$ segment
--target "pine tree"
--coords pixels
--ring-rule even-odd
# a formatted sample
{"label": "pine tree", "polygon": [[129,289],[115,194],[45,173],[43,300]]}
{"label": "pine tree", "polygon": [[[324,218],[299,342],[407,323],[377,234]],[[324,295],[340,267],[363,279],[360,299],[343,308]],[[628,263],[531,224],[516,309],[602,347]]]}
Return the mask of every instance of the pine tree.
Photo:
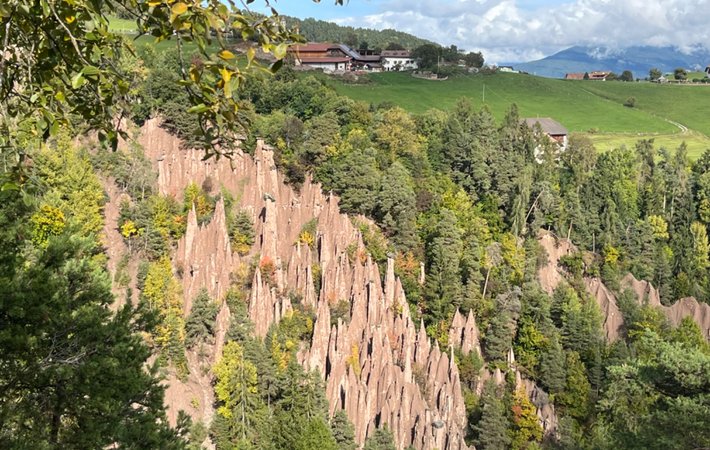
{"label": "pine tree", "polygon": [[369,437],[366,440],[363,450],[395,450],[396,448],[393,435],[389,430],[385,424],[384,426],[377,428],[373,434]]}
{"label": "pine tree", "polygon": [[231,244],[236,252],[243,256],[249,252],[254,242],[255,238],[254,224],[249,213],[244,210],[239,210],[229,225],[229,232]]}
{"label": "pine tree", "polygon": [[335,440],[327,423],[322,417],[316,417],[307,421],[306,425],[296,440],[288,447],[297,450],[310,450],[314,449],[331,450],[339,450],[340,448]]}
{"label": "pine tree", "polygon": [[482,407],[482,413],[481,420],[473,428],[478,434],[476,441],[476,447],[485,450],[505,450],[509,448],[512,442],[508,432],[509,424],[504,403],[499,394],[498,389],[493,380],[487,380],[484,387],[481,399]]}
{"label": "pine tree", "polygon": [[587,416],[590,406],[590,399],[591,387],[587,377],[586,369],[581,361],[578,353],[573,351],[566,352],[566,379],[564,391],[557,396],[559,404],[564,407],[565,413],[579,421],[583,421]]}
{"label": "pine tree", "polygon": [[168,426],[163,407],[163,389],[156,378],[157,366],[147,364],[150,352],[139,333],[149,331],[156,322],[149,311],[135,308],[128,304],[112,313],[110,306],[113,301],[108,275],[95,256],[100,249],[92,237],[85,237],[71,229],[65,229],[59,236],[49,236],[44,246],[35,246],[23,237],[31,235],[29,218],[34,211],[25,205],[20,191],[6,190],[0,193],[0,342],[0,448],[106,448],[113,445],[129,448],[182,448],[175,434]]}
{"label": "pine tree", "polygon": [[350,151],[324,167],[318,170],[318,178],[323,181],[325,189],[331,189],[340,196],[339,206],[342,212],[370,215],[376,206],[376,199],[373,193],[379,191],[381,174],[376,161],[374,151],[369,149]]}
{"label": "pine tree", "polygon": [[355,442],[354,429],[352,424],[349,420],[344,410],[338,410],[332,418],[330,424],[331,429],[339,450],[354,450],[358,447]]}
{"label": "pine tree", "polygon": [[516,288],[504,294],[500,294],[496,299],[496,311],[490,321],[485,336],[483,349],[488,359],[493,362],[503,363],[506,360],[508,352],[512,346],[514,335],[515,337],[517,319],[520,313],[520,299],[521,293],[520,288]]}
{"label": "pine tree", "polygon": [[413,249],[417,246],[418,241],[416,233],[416,199],[410,175],[406,168],[400,162],[395,162],[387,170],[382,179],[381,188],[377,196],[377,201],[374,214],[380,224],[398,249],[405,251]]}
{"label": "pine tree", "polygon": [[699,222],[693,222],[691,225],[692,247],[691,258],[691,266],[692,270],[690,275],[694,282],[693,294],[702,301],[708,298],[709,293],[704,290],[708,285],[708,270],[710,267],[710,244],[708,238],[707,230],[706,226]]}
{"label": "pine tree", "polygon": [[141,301],[145,302],[148,306],[156,311],[160,321],[154,332],[155,341],[158,347],[176,366],[181,375],[185,375],[188,371],[184,351],[184,331],[185,323],[182,308],[182,292],[181,287],[173,275],[171,262],[167,256],[155,262],[150,264],[146,278],[144,288],[141,293]]}
{"label": "pine tree", "polygon": [[190,348],[201,342],[212,343],[215,333],[215,322],[219,307],[210,297],[206,288],[202,288],[194,300],[190,313],[185,323],[185,343]]}
{"label": "pine tree", "polygon": [[433,239],[427,248],[428,274],[426,278],[425,295],[430,315],[437,320],[446,319],[462,302],[462,284],[459,266],[462,250],[462,242],[456,219],[451,211],[444,209],[440,215],[440,220],[435,230]]}
{"label": "pine tree", "polygon": [[230,341],[224,346],[222,358],[214,367],[215,380],[215,395],[220,405],[217,410],[217,414],[223,418],[222,426],[226,425],[228,429],[227,440],[233,443],[255,443],[258,438],[256,432],[260,423],[264,418],[265,406],[258,394],[258,383],[256,369],[253,364],[244,358],[243,348],[234,341]]}
{"label": "pine tree", "polygon": [[540,358],[539,378],[543,387],[553,394],[557,394],[563,390],[565,386],[566,375],[565,360],[565,354],[559,341],[557,332],[551,332],[553,336],[550,336],[548,345],[543,351]]}
{"label": "pine tree", "polygon": [[710,414],[707,397],[707,388],[710,383],[710,355],[701,348],[692,348],[683,343],[662,340],[655,332],[648,330],[640,334],[634,345],[634,356],[620,364],[608,367],[608,380],[604,395],[598,404],[601,422],[606,427],[607,436],[611,438],[610,448],[646,449],[679,448],[703,448],[710,440],[710,430],[707,425]]}

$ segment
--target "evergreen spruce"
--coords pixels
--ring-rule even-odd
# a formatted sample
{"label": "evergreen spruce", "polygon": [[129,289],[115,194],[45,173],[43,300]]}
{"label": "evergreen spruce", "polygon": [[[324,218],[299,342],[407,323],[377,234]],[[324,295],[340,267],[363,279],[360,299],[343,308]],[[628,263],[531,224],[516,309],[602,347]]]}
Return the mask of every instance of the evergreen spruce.
{"label": "evergreen spruce", "polygon": [[484,387],[481,399],[482,407],[481,421],[473,427],[478,435],[476,442],[476,447],[485,450],[505,450],[509,448],[512,442],[508,431],[510,424],[506,414],[506,410],[505,405],[498,392],[499,389],[492,380],[487,380]]}
{"label": "evergreen spruce", "polygon": [[213,343],[215,332],[215,322],[219,307],[210,297],[206,289],[202,288],[194,299],[191,311],[185,323],[185,342],[188,348],[191,348],[200,342]]}

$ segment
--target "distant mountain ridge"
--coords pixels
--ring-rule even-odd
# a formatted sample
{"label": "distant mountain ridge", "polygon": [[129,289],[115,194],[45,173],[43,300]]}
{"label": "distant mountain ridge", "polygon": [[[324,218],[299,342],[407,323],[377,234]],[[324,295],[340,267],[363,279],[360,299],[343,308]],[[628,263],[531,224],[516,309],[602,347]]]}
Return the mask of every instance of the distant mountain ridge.
{"label": "distant mountain ridge", "polygon": [[647,78],[650,69],[655,67],[664,72],[672,72],[675,68],[682,67],[688,69],[702,71],[705,66],[710,65],[710,51],[704,47],[698,46],[690,52],[685,53],[674,47],[633,46],[621,49],[599,46],[575,46],[542,59],[524,63],[513,64],[516,69],[540,76],[556,78],[563,78],[565,73],[584,72],[595,70],[609,70],[619,74],[625,70],[631,70],[636,78]]}

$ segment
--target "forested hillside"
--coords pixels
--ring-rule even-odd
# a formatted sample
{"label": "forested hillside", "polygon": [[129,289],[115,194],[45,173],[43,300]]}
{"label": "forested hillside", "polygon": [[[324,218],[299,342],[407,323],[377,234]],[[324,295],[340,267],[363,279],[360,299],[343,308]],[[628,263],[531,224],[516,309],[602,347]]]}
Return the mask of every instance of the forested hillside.
{"label": "forested hillside", "polygon": [[325,42],[344,43],[354,48],[362,48],[361,44],[366,43],[368,49],[386,49],[389,44],[397,44],[407,49],[412,50],[422,45],[432,43],[429,41],[410,34],[390,29],[379,30],[339,25],[331,22],[311,18],[301,19],[287,17],[287,23],[298,30],[309,42]]}
{"label": "forested hillside", "polygon": [[[557,158],[556,150],[539,132],[522,126],[514,104],[500,123],[486,109],[476,110],[464,99],[449,113],[434,110],[414,116],[398,108],[378,108],[341,97],[315,78],[297,78],[286,68],[273,79],[251,80],[242,93],[252,115],[252,136],[262,136],[274,146],[276,164],[296,190],[311,176],[340,197],[340,210],[372,218],[378,227],[363,227],[361,235],[370,255],[382,265],[393,255],[395,272],[401,279],[413,318],[422,318],[427,334],[447,347],[454,314],[472,312],[480,330],[481,354],[457,357],[468,417],[468,439],[479,448],[523,447],[543,439],[542,429],[531,416],[523,427],[524,408],[515,388],[482,383],[485,370],[510,370],[509,349],[513,349],[516,369],[543,388],[555,406],[559,420],[556,439],[547,434],[547,444],[573,448],[656,448],[656,442],[675,442],[674,449],[709,441],[702,422],[708,417],[707,386],[708,348],[703,331],[691,320],[684,320],[676,330],[656,308],[637,304],[629,292],[623,293],[621,279],[628,272],[657,286],[661,302],[667,306],[687,295],[708,302],[708,213],[710,151],[692,165],[682,147],[671,153],[657,150],[650,141],[642,141],[633,149],[622,148],[599,155],[588,140],[574,137],[567,152]],[[539,285],[537,270],[548,259],[537,238],[540,228],[571,239],[579,250],[560,259],[568,278],[549,295]],[[606,342],[602,324],[606,319],[582,280],[598,277],[616,295],[625,324],[620,340]],[[167,91],[144,99],[159,105],[177,96]],[[166,65],[157,61],[148,78],[160,77]],[[677,393],[664,393],[662,384],[680,382]],[[419,262],[425,264],[425,282],[420,284]],[[542,149],[542,163],[535,162],[534,148]],[[303,231],[304,242],[310,242],[313,231]],[[233,235],[241,243],[248,230]],[[680,381],[685,370],[694,381]],[[185,125],[175,131],[189,137]],[[645,386],[643,395],[636,392],[636,386]],[[167,111],[167,127],[174,120]]]}
{"label": "forested hillside", "polygon": [[[527,128],[513,103],[501,120],[463,98],[449,112],[433,109],[416,115],[388,104],[372,105],[343,97],[314,76],[297,76],[292,70],[241,72],[226,47],[206,54],[199,29],[227,14],[223,4],[211,9],[183,3],[138,9],[162,39],[185,33],[199,51],[142,49],[121,54],[121,72],[111,64],[118,47],[131,44],[109,34],[98,6],[50,3],[0,12],[4,25],[25,39],[7,50],[15,63],[37,48],[51,70],[31,59],[10,75],[0,64],[2,106],[0,224],[0,448],[367,449],[681,449],[710,447],[710,312],[710,149],[691,163],[683,145],[671,153],[646,140],[599,154],[588,139],[573,135],[564,154],[538,129]],[[283,53],[291,33],[267,21],[249,30],[273,53]],[[73,17],[45,34],[45,22]],[[70,16],[76,6],[84,15]]]}

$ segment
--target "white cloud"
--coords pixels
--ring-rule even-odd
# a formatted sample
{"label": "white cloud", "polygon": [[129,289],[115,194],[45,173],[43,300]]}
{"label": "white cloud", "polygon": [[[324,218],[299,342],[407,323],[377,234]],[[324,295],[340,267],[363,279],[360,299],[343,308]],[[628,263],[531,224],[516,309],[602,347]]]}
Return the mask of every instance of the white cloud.
{"label": "white cloud", "polygon": [[454,44],[467,50],[482,51],[489,62],[513,61],[525,61],[543,56],[573,45],[601,45],[615,47],[638,45],[675,46],[689,51],[699,43],[710,44],[710,0],[577,0],[533,8],[521,6],[516,0],[389,0],[380,7],[380,12],[367,16],[338,19],[338,23],[375,28],[392,28],[414,34],[445,45]]}

